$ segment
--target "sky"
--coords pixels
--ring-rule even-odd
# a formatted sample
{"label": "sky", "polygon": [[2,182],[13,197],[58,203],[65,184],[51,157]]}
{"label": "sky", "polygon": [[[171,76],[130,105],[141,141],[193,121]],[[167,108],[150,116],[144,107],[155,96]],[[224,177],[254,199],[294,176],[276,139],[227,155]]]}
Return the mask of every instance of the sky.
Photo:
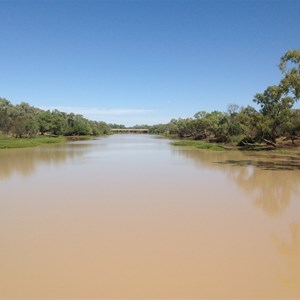
{"label": "sky", "polygon": [[24,101],[36,107],[78,113],[90,119],[126,125],[167,123],[173,118],[192,117],[198,111],[226,111],[229,104],[254,105],[253,98],[256,93],[262,92],[270,85],[277,85],[282,77],[278,65],[281,57],[288,49],[300,49],[300,1],[282,0],[234,0],[212,1],[191,0],[173,1],[169,0],[103,1],[82,0],[78,1],[33,0],[8,1],[0,0],[0,97],[5,98],[16,104]]}

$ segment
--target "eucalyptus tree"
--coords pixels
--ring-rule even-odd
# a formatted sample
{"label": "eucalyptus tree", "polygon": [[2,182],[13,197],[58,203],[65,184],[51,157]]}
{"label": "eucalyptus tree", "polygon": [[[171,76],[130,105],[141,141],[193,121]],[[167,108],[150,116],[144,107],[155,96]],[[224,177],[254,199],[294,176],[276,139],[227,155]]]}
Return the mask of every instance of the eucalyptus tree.
{"label": "eucalyptus tree", "polygon": [[296,139],[300,134],[300,109],[293,109],[292,112],[290,120],[285,124],[284,129],[285,133],[291,140],[294,145],[295,138]]}
{"label": "eucalyptus tree", "polygon": [[38,123],[36,117],[38,113],[38,110],[27,103],[23,102],[18,105],[14,106],[11,111],[11,115],[12,121],[11,130],[13,134],[17,137],[32,136],[36,135],[38,133],[39,129]]}
{"label": "eucalyptus tree", "polygon": [[254,100],[261,107],[260,111],[263,117],[259,119],[259,121],[256,125],[261,133],[261,137],[264,141],[269,142],[274,146],[276,146],[276,138],[280,136],[283,132],[283,124],[287,123],[290,119],[292,114],[292,107],[294,102],[293,98],[289,96],[285,96],[284,91],[281,86],[269,86],[263,93],[259,93],[255,95]]}
{"label": "eucalyptus tree", "polygon": [[239,115],[242,109],[239,105],[235,104],[229,104],[227,108],[227,114],[228,130],[228,134],[229,138],[232,137],[239,136],[243,134],[243,129]]}
{"label": "eucalyptus tree", "polygon": [[51,112],[49,110],[45,111],[44,110],[40,110],[37,115],[37,120],[39,128],[40,133],[43,135],[48,132],[51,133],[52,133],[53,116]]}
{"label": "eucalyptus tree", "polygon": [[0,131],[4,133],[4,134],[8,134],[10,132],[12,123],[11,113],[13,106],[10,102],[10,101],[4,98],[0,98]]}
{"label": "eucalyptus tree", "polygon": [[199,139],[206,139],[208,136],[207,128],[207,124],[206,120],[207,112],[203,111],[199,111],[194,115],[195,121],[195,126],[197,131],[197,135],[196,138]]}
{"label": "eucalyptus tree", "polygon": [[280,85],[281,89],[283,90],[285,94],[290,94],[292,97],[294,101],[296,101],[300,99],[300,50],[294,49],[296,50],[289,50],[281,57],[281,61],[280,62],[279,67],[281,71],[284,75],[284,78],[281,80]]}
{"label": "eucalyptus tree", "polygon": [[57,110],[53,110],[51,113],[52,116],[51,129],[52,134],[57,135],[63,135],[66,133],[68,125],[67,116],[68,115],[64,112],[61,112]]}
{"label": "eucalyptus tree", "polygon": [[292,115],[292,109],[293,105],[300,97],[300,50],[288,50],[281,58],[279,67],[284,76],[278,85],[270,86],[262,93],[255,94],[254,102],[260,105],[260,111],[263,116],[256,125],[261,133],[261,138],[267,141],[270,139],[272,144],[276,147],[276,138],[284,133],[286,125],[290,122]]}
{"label": "eucalyptus tree", "polygon": [[259,122],[261,115],[254,107],[247,105],[249,106],[243,107],[242,107],[236,118],[241,128],[241,133],[243,136],[242,140],[243,139],[246,141],[254,142],[258,135],[257,124]]}
{"label": "eucalyptus tree", "polygon": [[193,118],[184,118],[186,119],[179,118],[177,121],[177,131],[180,138],[194,138],[197,134],[197,130],[195,125],[196,125]]}

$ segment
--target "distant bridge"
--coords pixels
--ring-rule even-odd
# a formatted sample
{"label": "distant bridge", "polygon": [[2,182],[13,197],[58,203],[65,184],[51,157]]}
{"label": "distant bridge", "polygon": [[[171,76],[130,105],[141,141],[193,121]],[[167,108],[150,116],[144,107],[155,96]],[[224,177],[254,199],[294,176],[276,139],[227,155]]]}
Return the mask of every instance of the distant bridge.
{"label": "distant bridge", "polygon": [[149,131],[150,130],[146,128],[144,129],[139,129],[131,128],[127,128],[125,129],[111,129],[112,132],[117,133],[148,133]]}

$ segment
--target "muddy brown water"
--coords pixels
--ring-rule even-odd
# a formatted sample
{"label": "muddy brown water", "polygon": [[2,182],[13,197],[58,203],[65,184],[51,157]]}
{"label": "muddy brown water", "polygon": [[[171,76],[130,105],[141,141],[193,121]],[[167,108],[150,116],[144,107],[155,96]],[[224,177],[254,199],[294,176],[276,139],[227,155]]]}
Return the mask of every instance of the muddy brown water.
{"label": "muddy brown water", "polygon": [[212,152],[171,146],[168,140],[141,134],[121,134],[90,141],[83,141],[37,148],[0,151],[0,299],[300,299],[300,160],[283,156],[275,156],[265,153],[260,155],[235,151],[223,152]]}

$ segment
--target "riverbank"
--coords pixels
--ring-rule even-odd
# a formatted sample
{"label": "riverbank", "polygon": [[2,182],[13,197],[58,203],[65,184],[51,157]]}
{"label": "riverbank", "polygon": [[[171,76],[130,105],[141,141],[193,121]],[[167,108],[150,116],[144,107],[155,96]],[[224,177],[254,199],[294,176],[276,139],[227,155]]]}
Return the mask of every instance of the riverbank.
{"label": "riverbank", "polygon": [[[275,155],[281,155],[293,157],[300,157],[300,139],[294,141],[294,144],[280,140],[277,141],[277,148],[269,145],[255,145],[241,146],[229,144],[220,144],[207,142],[199,140],[178,140],[171,142],[172,145],[177,146],[191,147],[204,150],[217,151],[224,151],[237,150],[241,151],[262,152],[266,152],[271,153]],[[169,139],[174,140],[174,136]]]}
{"label": "riverbank", "polygon": [[0,136],[0,149],[26,148],[42,146],[42,145],[62,143],[68,141],[72,141],[91,140],[96,138],[96,136],[44,136],[40,136],[28,138],[17,138],[1,135]]}
{"label": "riverbank", "polygon": [[62,136],[55,137],[49,136],[43,136],[28,138],[16,138],[5,136],[0,136],[0,149],[24,148],[35,147],[48,144],[54,144],[61,143],[66,141],[66,138]]}
{"label": "riverbank", "polygon": [[194,147],[198,149],[208,150],[215,151],[224,151],[227,150],[223,147],[217,144],[213,143],[209,143],[201,141],[195,140],[179,140],[171,143],[172,145],[177,146]]}
{"label": "riverbank", "polygon": [[64,138],[68,141],[77,141],[92,140],[100,136],[90,135],[77,135],[75,136],[65,136]]}

